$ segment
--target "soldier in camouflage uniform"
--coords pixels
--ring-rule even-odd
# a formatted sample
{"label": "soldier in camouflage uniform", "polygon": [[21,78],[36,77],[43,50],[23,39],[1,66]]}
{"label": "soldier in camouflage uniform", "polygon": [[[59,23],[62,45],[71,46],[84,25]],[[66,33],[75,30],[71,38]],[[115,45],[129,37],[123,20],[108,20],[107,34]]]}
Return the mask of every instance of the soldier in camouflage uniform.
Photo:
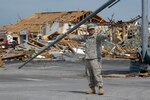
{"label": "soldier in camouflage uniform", "polygon": [[99,95],[103,95],[104,93],[103,85],[103,81],[101,73],[102,65],[101,67],[102,51],[102,41],[104,41],[105,40],[107,36],[101,33],[95,33],[95,28],[94,24],[91,24],[87,25],[87,30],[89,34],[87,35],[77,36],[71,37],[72,40],[81,41],[81,42],[85,42],[85,61],[86,69],[88,70],[89,76],[89,88],[87,92],[87,94],[95,94],[96,92],[95,87],[98,87],[98,93]]}

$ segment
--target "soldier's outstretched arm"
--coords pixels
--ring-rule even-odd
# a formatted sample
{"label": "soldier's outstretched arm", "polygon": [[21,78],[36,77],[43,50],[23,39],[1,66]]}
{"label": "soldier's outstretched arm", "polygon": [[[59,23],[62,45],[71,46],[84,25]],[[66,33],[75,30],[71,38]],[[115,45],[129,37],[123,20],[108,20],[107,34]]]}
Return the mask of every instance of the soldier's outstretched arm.
{"label": "soldier's outstretched arm", "polygon": [[100,33],[97,34],[99,38],[101,41],[105,41],[106,39],[110,39],[109,38],[108,34]]}
{"label": "soldier's outstretched arm", "polygon": [[77,35],[75,36],[71,36],[68,38],[75,41],[84,42],[85,42],[85,36],[81,35]]}

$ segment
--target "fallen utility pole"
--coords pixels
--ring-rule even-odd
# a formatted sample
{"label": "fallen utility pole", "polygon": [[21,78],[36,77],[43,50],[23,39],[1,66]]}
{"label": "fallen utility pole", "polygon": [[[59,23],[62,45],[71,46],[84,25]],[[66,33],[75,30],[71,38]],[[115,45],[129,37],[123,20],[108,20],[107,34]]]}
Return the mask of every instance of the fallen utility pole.
{"label": "fallen utility pole", "polygon": [[64,34],[60,37],[56,39],[53,43],[50,44],[38,53],[31,58],[29,59],[23,64],[19,67],[17,68],[20,69],[29,62],[35,58],[46,50],[53,46],[53,45],[57,43],[65,37],[76,29],[90,19],[95,16],[100,12],[105,9],[105,8],[109,6],[115,2],[119,0],[110,0],[104,4],[91,14],[77,24],[72,28],[69,30]]}

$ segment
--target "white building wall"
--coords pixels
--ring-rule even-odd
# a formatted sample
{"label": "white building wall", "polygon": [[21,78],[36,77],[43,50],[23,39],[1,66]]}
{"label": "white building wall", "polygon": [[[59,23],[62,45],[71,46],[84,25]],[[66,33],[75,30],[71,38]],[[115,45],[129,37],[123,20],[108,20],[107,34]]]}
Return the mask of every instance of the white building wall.
{"label": "white building wall", "polygon": [[63,32],[63,34],[67,32],[69,28],[69,27],[68,23],[64,23],[63,26],[62,34]]}
{"label": "white building wall", "polygon": [[59,22],[55,21],[57,22],[55,22],[51,25],[47,23],[46,26],[46,34],[51,34],[55,32],[58,32],[60,27],[59,26]]}

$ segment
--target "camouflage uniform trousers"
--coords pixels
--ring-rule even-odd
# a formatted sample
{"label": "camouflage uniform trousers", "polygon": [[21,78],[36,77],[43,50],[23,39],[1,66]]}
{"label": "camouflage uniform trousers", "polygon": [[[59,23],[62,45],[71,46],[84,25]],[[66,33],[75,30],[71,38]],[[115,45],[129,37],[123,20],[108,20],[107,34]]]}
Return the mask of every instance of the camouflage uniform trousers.
{"label": "camouflage uniform trousers", "polygon": [[85,68],[86,74],[88,77],[89,83],[89,87],[93,87],[98,86],[99,87],[103,87],[103,81],[102,77],[101,72],[102,67],[99,59],[86,59],[85,62],[86,67]]}

